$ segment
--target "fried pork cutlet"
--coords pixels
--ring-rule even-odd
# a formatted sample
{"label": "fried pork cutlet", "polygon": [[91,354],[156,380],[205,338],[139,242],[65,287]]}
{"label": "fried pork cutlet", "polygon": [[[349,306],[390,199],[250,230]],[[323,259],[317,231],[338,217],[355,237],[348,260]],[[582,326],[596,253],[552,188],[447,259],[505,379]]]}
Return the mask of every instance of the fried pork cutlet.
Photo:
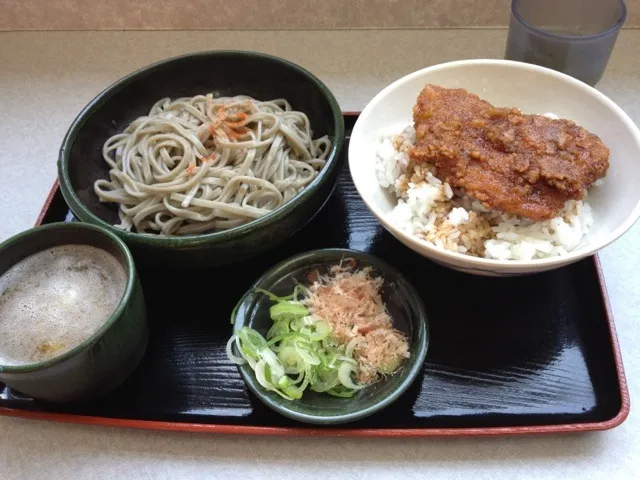
{"label": "fried pork cutlet", "polygon": [[419,96],[413,112],[416,135],[416,143],[409,153],[412,164],[427,162],[435,166],[440,179],[478,199],[488,208],[521,216],[536,221],[556,217],[569,199],[582,199],[586,188],[606,174],[609,164],[609,150],[597,136],[568,120],[557,120],[538,115],[527,115],[514,108],[497,108],[463,89],[447,89],[427,84]]}

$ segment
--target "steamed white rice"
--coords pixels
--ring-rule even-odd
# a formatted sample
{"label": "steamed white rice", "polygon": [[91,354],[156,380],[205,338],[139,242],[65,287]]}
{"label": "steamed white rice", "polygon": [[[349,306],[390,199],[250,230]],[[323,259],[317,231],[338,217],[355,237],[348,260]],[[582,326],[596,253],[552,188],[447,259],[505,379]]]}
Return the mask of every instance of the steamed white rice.
{"label": "steamed white rice", "polygon": [[409,160],[408,149],[415,143],[415,132],[412,126],[408,126],[401,134],[383,136],[377,150],[376,171],[379,184],[393,193],[398,201],[391,215],[393,221],[399,228],[423,241],[444,249],[465,254],[500,260],[527,260],[563,255],[579,246],[593,224],[592,210],[586,199],[579,201],[569,200],[559,216],[550,220],[535,222],[511,214],[488,210],[478,201],[465,195],[463,191],[453,189],[449,184],[438,179],[432,166],[422,164],[407,172]]}

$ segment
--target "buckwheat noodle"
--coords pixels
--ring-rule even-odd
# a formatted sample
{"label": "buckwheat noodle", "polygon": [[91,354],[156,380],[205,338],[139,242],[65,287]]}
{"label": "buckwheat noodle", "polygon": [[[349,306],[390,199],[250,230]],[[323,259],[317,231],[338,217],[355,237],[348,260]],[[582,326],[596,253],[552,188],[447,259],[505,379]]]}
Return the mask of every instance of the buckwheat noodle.
{"label": "buckwheat noodle", "polygon": [[216,98],[210,94],[173,100],[165,98],[154,104],[147,116],[140,117],[131,123],[124,132],[110,137],[103,146],[103,157],[110,167],[110,180],[100,179],[95,182],[94,189],[102,202],[119,203],[119,228],[169,236],[191,234],[232,228],[263,216],[292,199],[313,180],[324,165],[332,144],[327,136],[313,140],[308,117],[302,112],[294,111],[286,100],[259,101],[246,96]]}

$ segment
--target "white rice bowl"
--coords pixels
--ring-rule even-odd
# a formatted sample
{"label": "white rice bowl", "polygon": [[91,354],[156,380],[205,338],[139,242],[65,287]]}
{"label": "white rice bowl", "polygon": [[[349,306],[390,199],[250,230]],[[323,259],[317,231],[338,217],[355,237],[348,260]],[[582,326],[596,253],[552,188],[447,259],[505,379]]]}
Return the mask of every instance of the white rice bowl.
{"label": "white rice bowl", "polygon": [[[561,73],[535,65],[505,60],[458,60],[428,67],[402,77],[385,88],[370,101],[357,119],[350,137],[348,155],[350,173],[358,193],[369,210],[396,239],[423,257],[451,268],[476,275],[503,276],[529,274],[558,268],[592,255],[624,234],[640,216],[640,130],[618,105],[592,87]],[[452,242],[458,230],[460,241],[476,232],[477,217],[483,213],[482,206],[464,197],[464,192],[454,192],[422,172],[421,181],[437,188],[420,187],[398,199],[396,181],[406,168],[406,156],[396,156],[392,142],[382,142],[400,133],[412,122],[412,109],[420,92],[428,83],[450,88],[465,88],[498,107],[516,107],[526,114],[542,114],[550,112],[573,121],[599,136],[610,150],[610,167],[602,185],[590,188],[588,202],[574,202],[561,217],[562,223],[529,222],[510,217],[496,218],[496,225],[487,225],[494,237],[473,240],[465,253],[461,253],[460,242]],[[435,201],[436,218],[440,209],[448,209],[447,217],[452,232],[446,236],[437,224],[444,221],[442,215],[433,221],[443,246],[437,246],[437,239],[423,234],[435,207],[418,204],[414,199],[438,199],[453,193],[451,201]],[[382,147],[382,153],[378,168],[374,164]],[[365,248],[354,240],[352,246]]]}
{"label": "white rice bowl", "polygon": [[[376,175],[380,186],[389,190],[397,199],[397,204],[391,213],[390,218],[400,230],[436,247],[458,253],[498,260],[529,260],[564,255],[584,244],[585,238],[594,223],[591,207],[586,199],[578,201],[569,200],[559,216],[550,220],[534,222],[517,216],[486,209],[480,202],[468,197],[461,191],[454,191],[448,183],[442,181],[434,175],[435,170],[426,166],[415,167],[413,171],[407,172],[409,162],[408,149],[415,143],[415,131],[411,125],[397,135],[382,135],[376,153]],[[556,117],[550,113],[545,116]]]}

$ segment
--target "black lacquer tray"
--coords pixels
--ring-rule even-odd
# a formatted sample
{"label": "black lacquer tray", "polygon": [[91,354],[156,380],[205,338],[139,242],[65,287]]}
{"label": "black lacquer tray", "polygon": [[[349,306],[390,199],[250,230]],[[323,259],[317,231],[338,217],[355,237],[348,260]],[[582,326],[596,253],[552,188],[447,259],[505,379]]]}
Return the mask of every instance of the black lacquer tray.
{"label": "black lacquer tray", "polygon": [[[84,405],[64,406],[44,404],[14,392],[0,384],[0,414],[110,426],[246,434],[388,436],[474,435],[600,430],[618,426],[629,413],[629,398],[613,323],[597,258],[593,257],[555,271],[520,277],[490,278],[461,274],[427,261],[399,243],[370,214],[353,187],[346,162],[335,191],[325,207],[307,227],[287,243],[257,259],[236,265],[199,272],[172,272],[139,267],[148,306],[151,334],[148,350],[139,368],[117,391],[99,401]],[[328,247],[344,247],[374,253],[399,268],[421,293],[429,315],[431,339],[423,374],[407,393],[382,414],[341,427],[307,427],[271,412],[247,391],[235,366],[226,359],[225,344],[232,330],[228,319],[236,301],[255,279],[270,266],[300,251]],[[45,223],[74,220],[56,184],[38,222]],[[345,115],[348,133],[357,116]]]}

